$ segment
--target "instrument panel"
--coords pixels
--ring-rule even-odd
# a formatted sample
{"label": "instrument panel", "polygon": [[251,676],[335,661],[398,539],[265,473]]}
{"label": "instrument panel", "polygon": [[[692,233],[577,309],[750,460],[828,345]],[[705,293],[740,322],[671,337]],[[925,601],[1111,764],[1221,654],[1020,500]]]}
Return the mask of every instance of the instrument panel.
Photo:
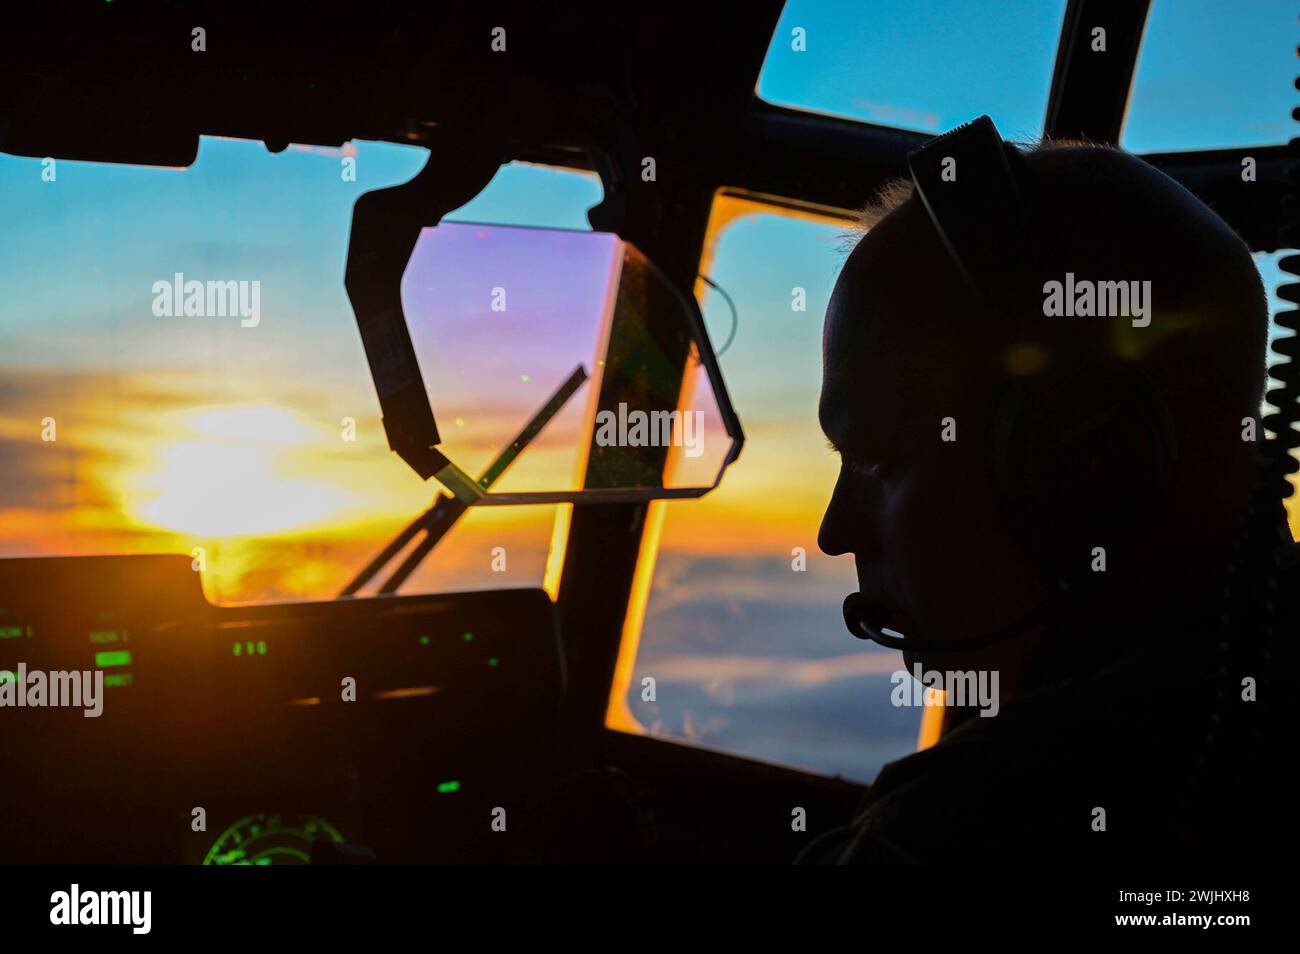
{"label": "instrument panel", "polygon": [[526,810],[529,789],[543,783],[553,756],[565,680],[553,606],[545,592],[530,589],[239,606],[212,606],[203,596],[199,578],[185,556],[0,559],[0,746],[9,776],[0,817],[0,861],[250,864],[501,860],[511,840],[491,837],[494,808]]}

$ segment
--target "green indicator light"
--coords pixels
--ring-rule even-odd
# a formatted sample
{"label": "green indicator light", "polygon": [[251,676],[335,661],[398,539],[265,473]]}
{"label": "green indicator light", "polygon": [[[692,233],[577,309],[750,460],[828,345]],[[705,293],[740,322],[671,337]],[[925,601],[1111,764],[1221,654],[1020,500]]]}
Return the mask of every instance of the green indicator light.
{"label": "green indicator light", "polygon": [[490,667],[496,667],[499,665],[499,661],[497,657],[491,657],[487,660]]}
{"label": "green indicator light", "polygon": [[255,652],[255,647],[253,641],[247,641],[245,644],[245,653],[252,656]]}
{"label": "green indicator light", "polygon": [[23,628],[20,626],[4,626],[0,628],[0,639],[17,638],[23,636]]}
{"label": "green indicator light", "polygon": [[461,783],[457,780],[451,780],[437,784],[437,790],[439,794],[447,794],[459,791]]}
{"label": "green indicator light", "polygon": [[119,641],[119,634],[113,630],[97,630],[89,632],[89,640],[93,643],[115,643]]}
{"label": "green indicator light", "polygon": [[463,640],[466,642],[470,642],[473,640],[474,636],[472,632],[467,632],[463,634]]}
{"label": "green indicator light", "polygon": [[257,653],[260,655],[265,655],[267,651],[267,644],[263,641],[259,641],[257,644]]}
{"label": "green indicator light", "polygon": [[108,687],[130,687],[133,683],[133,676],[129,673],[117,674],[107,675],[105,679],[105,685]]}
{"label": "green indicator light", "polygon": [[430,644],[430,636],[424,635],[419,638],[420,645],[426,645],[426,646]]}
{"label": "green indicator light", "polygon": [[242,646],[239,642],[235,642],[232,647],[232,654],[235,656],[240,656],[242,652]]}
{"label": "green indicator light", "polygon": [[100,668],[131,665],[132,659],[130,651],[124,650],[112,651],[97,652],[95,655],[95,665]]}
{"label": "green indicator light", "polygon": [[7,683],[16,683],[17,679],[16,675],[13,671],[7,670],[0,670],[0,684]]}

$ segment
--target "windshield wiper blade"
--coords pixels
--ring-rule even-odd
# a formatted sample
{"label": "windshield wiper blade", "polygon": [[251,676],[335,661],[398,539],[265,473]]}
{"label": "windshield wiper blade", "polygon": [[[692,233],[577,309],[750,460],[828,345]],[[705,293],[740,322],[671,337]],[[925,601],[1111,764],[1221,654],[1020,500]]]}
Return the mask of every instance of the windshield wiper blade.
{"label": "windshield wiper blade", "polygon": [[[432,506],[413,520],[388,543],[347,585],[339,594],[339,598],[353,596],[374,577],[423,529],[425,536],[381,586],[379,593],[394,593],[446,535],[469,507],[468,495],[453,497],[440,493]],[[580,364],[575,369],[474,483],[485,491],[501,477],[532,441],[560,411],[588,378],[588,371]]]}

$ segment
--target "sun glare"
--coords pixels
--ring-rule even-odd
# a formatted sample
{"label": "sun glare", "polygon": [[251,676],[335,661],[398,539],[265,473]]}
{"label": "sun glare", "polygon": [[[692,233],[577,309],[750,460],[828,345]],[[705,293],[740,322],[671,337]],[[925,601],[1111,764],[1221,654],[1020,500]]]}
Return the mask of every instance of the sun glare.
{"label": "sun glare", "polygon": [[289,411],[271,405],[193,408],[180,415],[170,433],[176,435],[145,461],[130,482],[135,500],[132,512],[141,522],[170,531],[211,538],[270,533],[299,529],[330,518],[346,506],[347,495],[342,489],[311,478],[307,449],[322,445],[330,437]]}

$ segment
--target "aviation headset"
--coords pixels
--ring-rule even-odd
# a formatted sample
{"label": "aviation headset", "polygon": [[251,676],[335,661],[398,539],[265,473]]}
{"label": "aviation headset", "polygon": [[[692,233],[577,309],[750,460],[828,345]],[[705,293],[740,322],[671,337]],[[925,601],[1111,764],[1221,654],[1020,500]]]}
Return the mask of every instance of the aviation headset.
{"label": "aviation headset", "polygon": [[[1108,556],[1134,543],[1151,525],[1177,458],[1172,416],[1157,390],[1139,369],[1118,362],[1079,360],[1041,348],[1045,366],[1029,375],[1007,372],[995,389],[991,434],[985,435],[990,473],[1000,507],[1047,590],[1039,608],[1007,626],[967,639],[909,638],[882,632],[889,621],[855,592],[844,600],[844,621],[853,635],[899,650],[974,650],[1005,640],[1048,618],[1058,605],[1075,597],[1089,580],[1093,547],[1105,547]],[[907,158],[916,194],[965,284],[985,310],[1002,317],[1042,310],[1032,216],[1024,194],[1034,188],[1032,171],[1015,145],[1004,143],[989,116],[983,116],[934,139]],[[1123,469],[1113,465],[1121,456],[1129,462]]]}

